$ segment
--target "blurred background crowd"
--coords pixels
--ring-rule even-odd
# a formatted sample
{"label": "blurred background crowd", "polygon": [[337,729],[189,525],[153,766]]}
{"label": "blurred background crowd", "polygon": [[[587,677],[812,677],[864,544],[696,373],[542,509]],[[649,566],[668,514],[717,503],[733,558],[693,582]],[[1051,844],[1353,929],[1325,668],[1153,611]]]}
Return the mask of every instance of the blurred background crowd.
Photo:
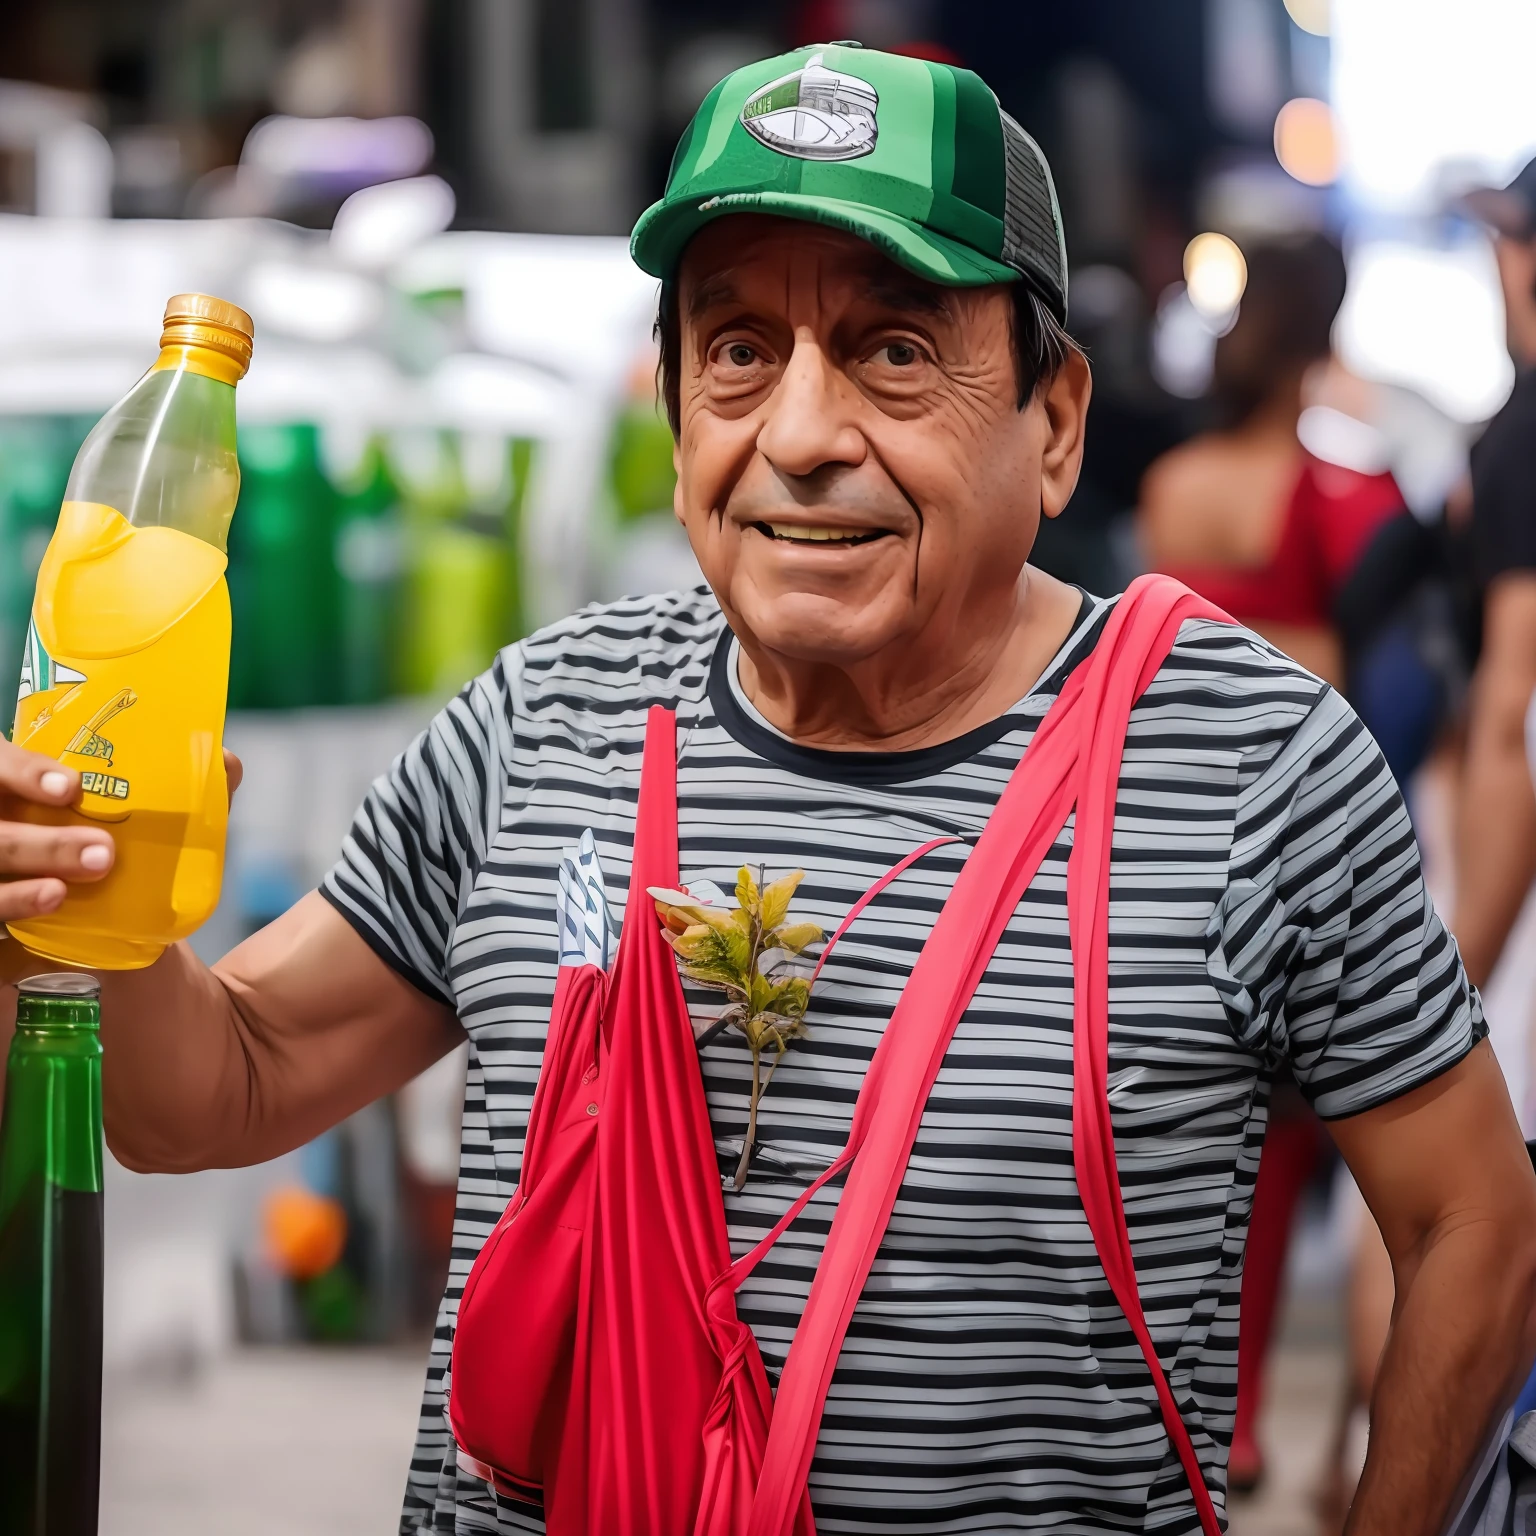
{"label": "blurred background crowd", "polygon": [[[1408,799],[1432,887],[1485,994],[1496,1048],[1530,1135],[1536,1114],[1528,1041],[1536,976],[1536,810],[1523,745],[1536,656],[1536,176],[1515,177],[1536,150],[1536,7],[1520,0],[1080,0],[1059,7],[988,0],[682,0],[12,0],[0,10],[0,673],[17,670],[33,584],[76,447],[153,356],[165,297],[192,288],[235,300],[256,318],[256,360],[239,393],[242,490],[229,548],[235,623],[228,742],[245,760],[222,906],[195,944],[210,959],[291,904],[328,867],[364,787],[442,700],[508,642],[586,601],[689,584],[698,576],[671,514],[671,440],[654,401],[654,285],[630,264],[623,235],[661,187],[676,136],[709,86],[735,65],[809,41],[852,39],[975,67],[1044,147],[1056,174],[1071,256],[1070,328],[1090,355],[1095,383],[1083,480],[1065,515],[1042,530],[1037,563],[1100,593],[1151,567],[1179,575],[1347,692],[1382,745]],[[210,1528],[343,1532],[388,1529],[399,1497],[425,1338],[448,1259],[463,1062],[456,1059],[277,1165],[168,1180],[113,1171],[108,1193],[108,1417],[103,1529],[111,1534]],[[1363,1455],[1364,1407],[1393,1296],[1380,1240],[1297,1092],[1278,1086],[1250,1244],[1233,1480],[1254,1490],[1233,1518],[1250,1535],[1334,1530]]]}

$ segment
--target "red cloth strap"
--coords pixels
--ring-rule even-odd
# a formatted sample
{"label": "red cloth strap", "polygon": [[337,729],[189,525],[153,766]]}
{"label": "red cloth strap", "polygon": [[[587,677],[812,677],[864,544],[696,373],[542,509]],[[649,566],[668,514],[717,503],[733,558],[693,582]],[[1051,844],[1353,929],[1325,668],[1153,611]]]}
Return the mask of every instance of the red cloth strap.
{"label": "red cloth strap", "polygon": [[914,850],[881,876],[857,900],[826,943],[812,973],[812,983],[817,978],[836,944],[874,898],[909,868],[928,853],[941,846],[964,840],[954,835],[933,839]]}
{"label": "red cloth strap", "polygon": [[779,1386],[747,1536],[788,1536],[802,1501],[827,1393],[844,1337],[895,1204],[926,1102],[951,1038],[1025,889],[1076,805],[1078,826],[1069,865],[1068,905],[1074,957],[1074,1164],[1084,1209],[1113,1292],[1130,1322],[1155,1384],[1167,1432],[1187,1472],[1205,1536],[1221,1535],[1204,1477],[1143,1317],[1118,1182],[1107,1092],[1107,892],[1119,767],[1131,706],[1156,673],[1186,617],[1230,619],[1174,581],[1153,575],[1135,581],[1117,606],[1090,661],[1073,672],[1031,742],[964,867],[904,990],[868,1070],[844,1154],[853,1164]]}

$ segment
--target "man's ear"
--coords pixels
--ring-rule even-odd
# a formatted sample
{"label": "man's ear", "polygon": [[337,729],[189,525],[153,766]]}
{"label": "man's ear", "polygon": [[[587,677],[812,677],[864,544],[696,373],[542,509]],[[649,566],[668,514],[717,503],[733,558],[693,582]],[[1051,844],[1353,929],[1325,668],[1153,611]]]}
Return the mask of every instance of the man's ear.
{"label": "man's ear", "polygon": [[1075,347],[1068,347],[1064,362],[1048,385],[1044,386],[1037,397],[1045,418],[1046,429],[1041,464],[1041,509],[1044,516],[1054,518],[1064,510],[1078,482],[1084,450],[1086,415],[1092,391],[1091,371],[1085,355]]}

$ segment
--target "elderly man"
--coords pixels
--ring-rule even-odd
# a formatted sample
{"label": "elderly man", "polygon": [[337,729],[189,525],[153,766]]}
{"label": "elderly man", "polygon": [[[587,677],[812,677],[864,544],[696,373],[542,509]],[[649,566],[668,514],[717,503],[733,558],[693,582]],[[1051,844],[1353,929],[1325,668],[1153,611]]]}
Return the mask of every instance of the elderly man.
{"label": "elderly man", "polygon": [[[135,1168],[173,1170],[255,1161],[294,1146],[471,1039],[455,1261],[434,1347],[402,1530],[541,1531],[538,1507],[493,1493],[459,1464],[444,1421],[444,1377],[467,1269],[516,1186],[562,948],[555,921],[562,852],[590,829],[584,879],[607,865],[607,904],[618,907],[634,842],[639,756],[649,705],[676,710],[680,877],[694,892],[735,884],[737,866],[805,872],[796,913],[831,929],[878,876],[936,836],[953,838],[872,903],[832,958],[748,1130],[755,1071],[739,1034],[710,1030],[719,996],[689,989],[733,1252],[749,1250],[844,1145],[863,1074],[951,886],[1052,701],[1096,646],[1113,604],[1058,583],[1026,564],[1040,519],[1064,512],[1081,462],[1090,370],[1065,333],[1065,249],[1045,160],[970,72],[830,44],[738,70],[709,95],[679,147],[665,197],[637,225],[635,259],[660,279],[663,394],[677,438],[677,505],[708,587],[588,610],[505,650],[375,784],[325,885],[209,971],[181,945],[148,971],[105,978],[106,1124],[116,1154]],[[1334,1131],[1392,1250],[1399,1296],[1352,1533],[1433,1536],[1532,1354],[1526,1305],[1536,1264],[1536,1187],[1456,949],[1427,901],[1405,813],[1380,754],[1339,695],[1245,630],[1190,619],[1130,717],[1109,872],[1109,1102],[1137,1281],[1156,1350],[1216,1508],[1224,1504],[1243,1247],[1272,1071],[1284,1062]],[[1019,903],[944,1057],[873,1273],[848,1329],[808,1477],[821,1531],[1198,1531],[1197,1504],[1086,1229],[1072,1158],[1073,973],[1066,894],[1070,820]],[[827,1221],[804,1221],[740,1290],[739,1308],[775,1378],[788,1351],[827,1236]],[[50,911],[108,834],[0,826],[0,914]],[[52,763],[9,748],[0,763],[10,801],[61,802],[77,791]],[[39,966],[3,947],[8,975]]]}

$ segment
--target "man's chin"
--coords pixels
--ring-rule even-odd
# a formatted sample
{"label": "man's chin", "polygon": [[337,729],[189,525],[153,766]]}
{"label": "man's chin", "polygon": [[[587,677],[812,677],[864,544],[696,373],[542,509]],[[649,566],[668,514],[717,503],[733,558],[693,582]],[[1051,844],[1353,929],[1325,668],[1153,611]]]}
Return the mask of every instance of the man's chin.
{"label": "man's chin", "polygon": [[753,588],[733,604],[733,626],[744,641],[791,661],[846,667],[876,655],[912,629],[916,617],[912,612],[910,587],[898,593],[886,589],[874,594],[836,594],[792,589],[769,594]]}

